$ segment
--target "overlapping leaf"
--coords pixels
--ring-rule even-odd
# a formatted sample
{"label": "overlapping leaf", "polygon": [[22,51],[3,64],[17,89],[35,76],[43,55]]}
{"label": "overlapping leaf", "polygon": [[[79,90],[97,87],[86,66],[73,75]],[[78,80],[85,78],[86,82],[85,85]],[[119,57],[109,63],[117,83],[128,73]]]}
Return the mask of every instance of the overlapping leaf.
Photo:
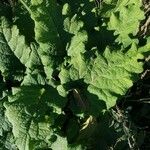
{"label": "overlapping leaf", "polygon": [[[8,74],[13,74],[13,75],[18,72],[21,71],[19,72],[23,71],[23,67],[18,59],[15,57],[13,52],[12,49],[15,50],[15,49],[17,45],[14,45],[17,43],[11,43],[13,39],[14,41],[15,42],[15,39],[10,38],[12,37],[12,35],[11,30],[4,18],[1,18],[0,27],[0,54],[1,52],[0,59],[0,69],[3,75],[8,76]],[[13,34],[16,34],[16,32],[13,32]],[[9,42],[10,44],[7,43]],[[12,30],[14,30],[13,28]],[[17,36],[16,37],[17,39]],[[12,63],[13,62],[15,63]]]}
{"label": "overlapping leaf", "polygon": [[[138,59],[143,59],[143,55],[139,53],[134,45],[129,52],[125,53],[121,52],[114,51],[116,52],[110,52],[110,50],[106,49],[103,55],[97,54],[96,58],[94,59],[89,60],[89,62],[85,64],[84,73],[83,71],[81,72],[85,75],[84,76],[80,76],[72,71],[68,70],[70,74],[66,74],[67,70],[62,70],[61,74],[62,83],[67,82],[70,80],[74,80],[84,79],[84,82],[88,84],[88,91],[93,94],[98,96],[99,101],[105,101],[107,108],[109,108],[115,105],[116,101],[120,96],[125,94],[129,88],[133,85],[133,82],[137,80],[137,73],[141,73],[143,70],[142,65],[143,67],[143,63],[139,62],[138,63]],[[80,70],[77,63],[76,62],[76,66],[78,71]],[[75,69],[73,67],[75,66],[72,66],[71,70]]]}
{"label": "overlapping leaf", "polygon": [[106,102],[107,109],[115,105],[116,101],[120,96],[125,94],[129,88],[134,84],[132,83],[138,79],[136,75],[137,74],[142,72],[143,70],[143,63],[139,62],[138,63],[138,59],[142,59],[144,57],[137,51],[136,47],[133,46],[127,53],[119,52],[110,52],[110,50],[106,49],[103,55],[97,55],[97,57],[94,61],[92,69],[91,69],[89,74],[85,77],[85,81],[88,85],[89,83],[88,90],[89,92],[94,94],[98,96],[99,100],[102,100]]}
{"label": "overlapping leaf", "polygon": [[[82,81],[79,83],[82,85],[86,83],[88,86],[88,92],[97,96],[98,96],[99,101],[106,103],[107,109],[115,105],[116,101],[120,96],[125,94],[129,88],[133,85],[133,82],[137,80],[136,73],[142,73],[142,63],[138,62],[138,59],[142,59],[144,57],[137,50],[136,46],[133,44],[132,48],[127,53],[119,52],[116,50],[112,53],[107,47],[103,54],[96,53],[96,58],[94,58],[94,51],[87,51],[85,45],[87,40],[86,33],[83,29],[83,22],[78,20],[74,18],[69,19],[69,16],[65,21],[66,28],[69,33],[73,33],[73,35],[67,49],[67,52],[70,59],[66,59],[66,65],[61,70],[59,76],[61,80],[61,84],[66,85],[73,89],[72,82],[80,80],[84,80],[84,82]],[[95,107],[94,102],[90,99],[94,97],[86,93],[90,97],[86,97],[90,103],[91,107]],[[97,107],[101,110],[100,103]],[[97,99],[95,99],[95,103],[97,103]],[[62,88],[59,89],[62,90]]]}
{"label": "overlapping leaf", "polygon": [[[62,85],[64,81],[63,80],[67,80],[67,76],[71,75],[70,76],[70,80],[71,79],[75,80],[75,77],[78,81],[78,79],[83,77],[86,71],[86,67],[85,60],[83,55],[85,52],[85,44],[87,41],[87,34],[86,32],[82,30],[83,26],[83,22],[78,20],[76,15],[72,18],[67,17],[64,22],[64,24],[65,30],[71,34],[72,34],[72,37],[70,43],[68,43],[67,52],[69,57],[67,61],[69,62],[69,64],[68,68],[70,68],[68,73],[67,71],[66,73],[65,67],[67,67],[68,66],[64,66],[64,70],[63,68],[60,75],[61,80],[62,80]],[[62,76],[64,77],[61,77]]]}
{"label": "overlapping leaf", "polygon": [[[68,0],[62,2],[54,0],[20,0],[20,5],[25,7],[34,23],[35,38],[31,35],[34,39],[35,43],[26,44],[24,36],[20,35],[17,26],[13,26],[8,23],[5,18],[1,18],[0,23],[0,71],[4,77],[22,75],[22,81],[17,88],[11,86],[9,96],[7,94],[8,100],[4,105],[6,110],[5,114],[12,126],[12,131],[15,138],[15,142],[19,150],[45,149],[52,148],[53,150],[60,149],[83,149],[82,146],[72,147],[72,143],[76,145],[76,140],[79,134],[81,119],[88,115],[99,116],[103,109],[108,109],[116,104],[116,102],[121,96],[125,94],[128,90],[138,78],[137,74],[143,72],[143,62],[138,62],[144,57],[142,53],[149,52],[149,43],[138,50],[136,46],[137,40],[133,40],[139,26],[139,21],[143,19],[143,13],[141,10],[141,3],[134,0],[103,0],[106,5],[112,5],[109,10],[103,13],[103,17],[111,18],[107,24],[109,30],[115,30],[114,34],[118,36],[116,40],[126,48],[125,50],[114,48],[106,48],[102,54],[98,46],[91,49],[92,45],[96,45],[89,43],[89,35],[93,30],[95,31],[97,21],[101,18],[97,18],[92,14],[96,14],[93,5],[93,0],[73,2]],[[48,81],[52,79],[53,72],[58,80],[57,85],[50,86]],[[7,123],[3,115],[1,118],[1,134],[7,126]],[[63,121],[59,125],[59,130],[55,119],[59,116],[63,116]],[[92,24],[90,21],[91,16],[94,18]],[[88,17],[88,10],[91,11]],[[131,48],[126,47],[132,44]],[[137,13],[136,18],[133,14]],[[58,69],[61,71],[57,73]]]}
{"label": "overlapping leaf", "polygon": [[107,7],[108,8],[106,12],[104,14],[105,17],[109,17],[108,28],[110,30],[114,30],[114,35],[117,35],[117,39],[116,40],[119,44],[122,43],[124,47],[126,47],[130,45],[133,41],[136,42],[138,42],[138,40],[134,38],[138,31],[140,23],[140,21],[144,19],[144,13],[141,9],[142,3],[140,0],[125,0],[119,1],[121,0],[116,1],[112,0],[111,2],[107,2],[107,0],[103,2],[107,4],[108,5],[104,5],[104,11]]}
{"label": "overlapping leaf", "polygon": [[13,127],[13,133],[16,140],[16,144],[20,150],[28,150],[33,149],[38,145],[43,142],[44,144],[44,148],[49,148],[52,142],[50,139],[53,134],[53,133],[50,127],[54,124],[54,120],[56,116],[57,118],[57,113],[61,113],[61,108],[64,107],[65,102],[63,98],[61,98],[53,88],[44,89],[37,86],[23,86],[21,89],[15,90],[13,95],[9,99],[10,102],[5,103],[6,113],[6,115],[11,123]]}
{"label": "overlapping leaf", "polygon": [[[47,76],[48,79],[51,79],[51,76],[53,72],[54,68],[57,68],[59,63],[62,61],[63,56],[65,52],[63,48],[64,48],[62,37],[63,37],[62,32],[63,34],[62,26],[61,21],[62,23],[62,17],[60,14],[61,11],[60,11],[58,6],[55,0],[47,1],[49,0],[43,0],[39,1],[33,0],[29,3],[23,0],[21,0],[22,3],[30,13],[32,19],[34,20],[35,26],[34,31],[35,29],[35,40],[38,42],[39,46],[40,46],[38,51],[40,55],[42,62],[44,66],[45,72]],[[60,29],[61,27],[61,31]]]}
{"label": "overlapping leaf", "polygon": [[2,100],[1,99],[0,106],[0,150],[6,149],[7,150],[17,150],[17,148],[15,144],[15,140],[13,135],[11,131],[12,129],[12,127],[10,123],[5,115],[5,109],[4,109]]}
{"label": "overlapping leaf", "polygon": [[25,73],[25,68],[27,68],[28,72],[30,69],[31,73],[33,70],[37,70],[40,68],[41,71],[42,69],[41,62],[37,52],[37,46],[36,44],[32,44],[29,46],[26,44],[24,36],[19,35],[19,31],[16,26],[11,27],[5,18],[1,18],[0,35],[1,40],[0,45],[1,56],[0,59],[1,62],[0,67],[1,72],[6,76],[10,75],[13,76],[23,76],[24,71]]}

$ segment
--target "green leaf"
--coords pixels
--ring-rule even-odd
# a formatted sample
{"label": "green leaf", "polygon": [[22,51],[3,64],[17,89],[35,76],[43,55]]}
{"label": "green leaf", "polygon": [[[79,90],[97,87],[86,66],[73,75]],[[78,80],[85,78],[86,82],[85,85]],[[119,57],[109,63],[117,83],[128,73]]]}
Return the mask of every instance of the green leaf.
{"label": "green leaf", "polygon": [[[26,44],[24,36],[20,35],[19,32],[19,31],[16,26],[12,26],[12,28],[10,24],[5,18],[1,18],[0,34],[0,40],[1,38],[0,47],[1,56],[0,59],[1,63],[0,68],[1,72],[6,75],[8,74],[12,76],[13,75],[23,75],[24,71],[25,73],[25,66],[27,69],[26,71],[30,71],[31,72],[34,70],[42,70],[41,61],[37,52],[38,47],[37,46],[36,44],[32,43],[30,46]],[[13,62],[15,63],[12,63]]]}
{"label": "green leaf", "polygon": [[[34,24],[34,22],[31,18],[29,12],[23,7],[21,3],[17,3],[17,5],[15,5],[15,20],[14,18],[13,22],[18,28],[20,32],[20,34],[25,36],[25,39],[28,43],[35,42]],[[26,32],[27,31],[29,32]]]}
{"label": "green leaf", "polygon": [[[9,25],[5,18],[1,18],[0,21],[0,54],[1,52],[0,59],[0,70],[4,76],[15,75],[19,72],[23,72],[24,69],[22,65],[18,59],[19,58],[16,58],[13,52],[19,45],[18,46],[16,45],[18,41],[18,37],[13,35],[17,35],[17,32],[15,27],[11,30]],[[13,36],[14,38],[11,37]],[[15,63],[12,63],[13,62]]]}
{"label": "green leaf", "polygon": [[118,42],[120,44],[122,43],[124,47],[126,47],[130,45],[133,41],[138,43],[138,40],[133,38],[137,33],[139,28],[140,22],[142,20],[144,20],[144,13],[141,9],[142,3],[140,0],[132,0],[126,1],[128,0],[121,0],[123,1],[118,0],[116,3],[115,8],[113,9],[111,14],[109,18],[108,26],[108,30],[114,30],[114,35],[117,35],[116,42]]}
{"label": "green leaf", "polygon": [[107,108],[109,108],[115,105],[116,101],[120,96],[124,95],[127,91],[139,77],[136,74],[143,72],[143,64],[142,62],[138,62],[138,59],[143,59],[143,55],[139,53],[138,52],[135,46],[133,45],[130,50],[126,53],[125,53],[118,51],[112,51],[111,53],[110,49],[106,48],[105,52],[101,55],[97,55],[97,57],[94,61],[92,65],[93,65],[93,67],[90,71],[90,72],[85,78],[85,82],[89,85],[88,87],[88,91],[93,94],[98,96],[99,100],[105,101]]}
{"label": "green leaf", "polygon": [[9,122],[8,121],[8,120],[5,116],[4,114],[5,112],[3,105],[2,101],[1,103],[0,101],[0,136],[4,136],[4,132],[9,131],[11,130],[11,126]]}
{"label": "green leaf", "polygon": [[146,39],[146,44],[143,46],[139,47],[139,50],[137,50],[141,53],[147,53],[148,56],[150,52],[150,37],[149,37],[147,38]]}
{"label": "green leaf", "polygon": [[5,115],[5,108],[3,106],[3,99],[1,99],[0,104],[0,150],[6,149],[7,150],[17,150],[17,147],[16,147],[13,135],[11,131],[12,129],[12,127],[10,123]]}
{"label": "green leaf", "polygon": [[17,146],[16,146],[14,137],[12,133],[11,131],[9,134],[8,132],[5,143],[5,147],[9,150],[18,150]]}
{"label": "green leaf", "polygon": [[49,147],[51,143],[50,139],[53,132],[51,128],[50,128],[54,123],[55,116],[57,116],[57,113],[61,113],[61,108],[64,107],[65,101],[60,97],[58,95],[52,88],[48,88],[46,89],[35,86],[23,86],[22,88],[13,90],[13,96],[9,97],[10,102],[6,102],[5,105],[6,111],[6,115],[8,118],[13,127],[13,132],[16,142],[16,144],[20,150],[27,150],[34,149],[35,145],[34,144],[38,145],[42,142],[46,143],[47,147]]}
{"label": "green leaf", "polygon": [[[96,15],[96,2],[93,0],[89,0],[83,1],[85,0],[74,1],[66,0],[61,2],[63,3],[65,7],[64,8],[63,15],[67,15],[71,17],[72,17],[76,14],[78,15],[78,19],[79,18],[83,21],[85,26],[87,30],[90,29],[92,29],[95,25],[97,23],[97,19],[98,19]],[[69,5],[69,9],[70,10],[66,9],[67,7],[65,6]]]}
{"label": "green leaf", "polygon": [[[73,80],[77,80],[85,75],[86,71],[86,65],[85,61],[86,61],[83,54],[85,53],[85,43],[87,42],[88,36],[87,38],[87,33],[82,29],[83,27],[83,22],[77,19],[77,17],[76,15],[72,17],[73,18],[68,17],[64,20],[64,24],[65,30],[71,34],[72,34],[72,37],[70,43],[68,43],[67,50],[68,57],[66,61],[70,64],[69,65],[68,67],[66,62],[65,66],[64,64],[64,68],[61,69],[61,73],[59,75],[60,79],[61,77],[61,81],[62,85],[64,83],[70,78]],[[65,67],[67,67],[69,71],[66,71]]]}
{"label": "green leaf", "polygon": [[65,137],[62,137],[58,135],[56,136],[56,140],[52,145],[52,147],[51,145],[52,150],[65,150],[63,149],[68,150],[68,145],[67,141]]}
{"label": "green leaf", "polygon": [[[83,81],[80,82],[81,86],[86,83],[88,87],[87,88],[87,89],[89,93],[85,92],[88,97],[87,98],[90,104],[90,107],[94,108],[97,110],[101,110],[100,108],[104,109],[103,105],[98,104],[98,101],[107,103],[106,104],[107,108],[109,108],[115,105],[117,99],[126,93],[129,88],[133,85],[133,82],[137,81],[138,77],[137,74],[142,72],[143,70],[143,64],[142,62],[138,62],[138,59],[144,59],[143,55],[139,53],[134,43],[131,48],[128,52],[117,51],[117,50],[111,52],[111,50],[107,48],[106,49],[103,54],[96,54],[96,58],[87,58],[85,67],[84,68],[85,71],[84,76],[80,76],[73,71],[71,70],[75,70],[73,64],[70,69],[64,68],[60,74],[61,83],[65,85],[69,84],[70,88],[72,88],[71,86],[72,82],[69,81],[74,81],[78,80],[83,79],[85,83],[83,83]],[[80,69],[80,67],[78,67],[78,63],[75,63],[77,73]],[[94,99],[94,95],[99,97]],[[78,88],[82,88],[84,87],[80,87]],[[90,112],[90,108],[88,109]],[[93,111],[96,113],[94,110]],[[96,108],[97,105],[97,109]]]}
{"label": "green leaf", "polygon": [[59,8],[55,0],[47,1],[49,0],[41,0],[39,1],[33,0],[28,4],[22,0],[21,1],[21,2],[29,12],[34,22],[35,26],[34,30],[35,32],[35,39],[39,45],[40,46],[38,52],[41,58],[42,62],[44,66],[44,69],[48,79],[50,79],[54,69],[55,69],[59,66],[56,66],[61,62],[65,51],[64,50],[63,40],[61,40],[62,36],[59,29],[60,28],[59,26],[61,21],[62,15],[60,15]]}

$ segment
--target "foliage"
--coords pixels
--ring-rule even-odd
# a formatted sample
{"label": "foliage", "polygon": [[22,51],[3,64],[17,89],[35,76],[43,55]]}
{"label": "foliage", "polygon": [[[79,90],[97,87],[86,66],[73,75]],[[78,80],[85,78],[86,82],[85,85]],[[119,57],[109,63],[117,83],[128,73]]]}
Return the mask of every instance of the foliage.
{"label": "foliage", "polygon": [[[104,150],[113,147],[117,147],[121,149],[128,147],[127,141],[132,137],[128,134],[124,134],[124,130],[118,130],[115,123],[110,127],[109,123],[113,120],[111,116],[117,116],[112,108],[116,106],[118,100],[120,100],[140,77],[140,73],[144,71],[144,59],[148,56],[150,51],[148,42],[149,37],[146,44],[141,46],[137,34],[140,23],[144,18],[144,12],[141,8],[141,1],[129,0],[105,0],[101,3],[93,0],[80,0],[76,1],[66,0],[19,0],[18,3],[11,3],[11,6],[5,2],[0,2],[0,70],[1,74],[0,85],[1,100],[0,101],[0,139],[3,149],[36,150],[42,149],[63,150],[69,150],[99,149],[100,145]],[[12,12],[8,14],[3,12],[9,10],[12,6]]]}

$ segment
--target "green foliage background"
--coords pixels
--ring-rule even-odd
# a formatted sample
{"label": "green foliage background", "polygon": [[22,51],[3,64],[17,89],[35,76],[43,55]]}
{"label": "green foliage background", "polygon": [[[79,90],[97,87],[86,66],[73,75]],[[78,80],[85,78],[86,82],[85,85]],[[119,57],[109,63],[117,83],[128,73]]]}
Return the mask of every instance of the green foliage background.
{"label": "green foliage background", "polygon": [[[149,37],[143,36],[139,33],[142,23],[146,18],[141,0],[77,0],[23,0],[15,1],[11,0],[0,2],[0,93],[1,97],[0,102],[0,149],[13,150],[52,150],[81,150],[138,149],[142,147],[146,138],[144,130],[138,130],[141,126],[136,122],[138,117],[131,101],[136,97],[137,88],[142,88],[137,84],[147,76],[142,74],[146,69],[150,50]],[[142,103],[139,111],[145,110],[144,107],[150,107]]]}

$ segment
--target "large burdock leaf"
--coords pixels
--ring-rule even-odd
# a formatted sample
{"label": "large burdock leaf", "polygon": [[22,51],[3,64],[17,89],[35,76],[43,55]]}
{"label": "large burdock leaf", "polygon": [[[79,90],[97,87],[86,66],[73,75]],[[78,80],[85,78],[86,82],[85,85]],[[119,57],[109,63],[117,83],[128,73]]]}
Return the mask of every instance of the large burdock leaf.
{"label": "large burdock leaf", "polygon": [[[16,44],[17,44],[16,42],[18,38],[16,38],[17,36],[14,37],[14,39],[11,37],[17,34],[16,30],[13,28],[11,31],[10,27],[7,22],[5,18],[1,18],[0,21],[0,70],[4,76],[15,75],[16,75],[18,71],[19,72],[23,71],[23,66],[20,62],[18,58],[17,59],[13,52],[17,46]],[[11,42],[13,41],[14,43]]]}
{"label": "large burdock leaf", "polygon": [[97,57],[92,64],[93,67],[86,76],[84,81],[89,85],[87,90],[91,93],[97,95],[99,99],[100,100],[105,101],[107,108],[109,108],[115,105],[116,101],[120,96],[124,95],[127,91],[133,84],[138,78],[137,74],[141,73],[143,70],[143,64],[142,62],[138,62],[138,59],[143,59],[143,55],[139,53],[135,45],[133,44],[131,48],[128,52],[124,53],[119,51],[113,51],[111,52],[109,48],[106,48],[105,52],[101,55],[97,55]]}
{"label": "large burdock leaf", "polygon": [[[144,58],[144,56],[140,53],[139,53],[137,49],[135,44],[133,44],[131,48],[126,52],[116,50],[112,50],[112,51],[108,48],[107,47],[103,54],[96,54],[96,58],[92,57],[87,58],[82,72],[82,76],[74,73],[76,72],[80,72],[80,67],[79,67],[77,62],[68,69],[64,68],[60,74],[60,77],[63,85],[68,84],[70,85],[72,82],[69,81],[75,81],[80,80],[80,84],[82,85],[86,83],[87,85],[87,89],[89,93],[86,95],[88,100],[90,104],[91,109],[95,107],[95,110],[101,109],[102,104],[101,106],[99,106],[97,101],[101,102],[105,102],[106,105],[108,109],[116,104],[116,100],[120,98],[121,96],[126,94],[127,91],[133,84],[138,78],[138,74],[142,72],[143,70],[143,62],[139,62],[137,61]],[[81,78],[85,82],[81,83]],[[96,95],[98,98],[92,96]],[[83,88],[82,86],[78,88]],[[79,63],[81,63],[80,60]],[[76,71],[71,71],[74,70]],[[91,93],[92,95],[89,94]]]}
{"label": "large burdock leaf", "polygon": [[16,145],[18,146],[19,150],[31,150],[37,148],[46,148],[50,147],[52,143],[51,138],[53,134],[53,132],[50,126],[54,125],[54,120],[61,111],[61,108],[64,107],[65,103],[64,99],[59,96],[57,92],[52,87],[42,88],[39,86],[22,86],[21,88],[13,90],[13,96],[9,96],[9,102],[5,103],[6,112],[5,114],[12,125],[13,129],[13,133],[16,141]]}
{"label": "large burdock leaf", "polygon": [[16,76],[24,73],[25,71],[25,69],[32,71],[40,68],[40,70],[42,70],[41,61],[37,52],[38,47],[37,46],[36,44],[32,43],[31,45],[27,45],[25,41],[25,37],[19,34],[19,30],[18,30],[17,26],[11,26],[9,22],[8,22],[3,16],[0,21],[0,51],[1,55],[0,56],[0,69],[2,73],[2,74],[7,75]]}
{"label": "large burdock leaf", "polygon": [[[43,65],[44,65],[44,69],[48,79],[51,79],[51,76],[53,72],[53,70],[57,68],[60,62],[62,62],[65,51],[64,50],[63,39],[62,41],[63,34],[62,36],[63,28],[62,29],[63,22],[61,25],[62,19],[62,15],[58,5],[56,1],[54,0],[31,0],[30,3],[26,3],[26,1],[22,0],[21,1],[21,2],[29,12],[34,22],[35,26],[34,30],[35,32],[35,39],[39,45],[39,49],[38,52],[41,58]],[[61,31],[60,29],[61,27]]]}

